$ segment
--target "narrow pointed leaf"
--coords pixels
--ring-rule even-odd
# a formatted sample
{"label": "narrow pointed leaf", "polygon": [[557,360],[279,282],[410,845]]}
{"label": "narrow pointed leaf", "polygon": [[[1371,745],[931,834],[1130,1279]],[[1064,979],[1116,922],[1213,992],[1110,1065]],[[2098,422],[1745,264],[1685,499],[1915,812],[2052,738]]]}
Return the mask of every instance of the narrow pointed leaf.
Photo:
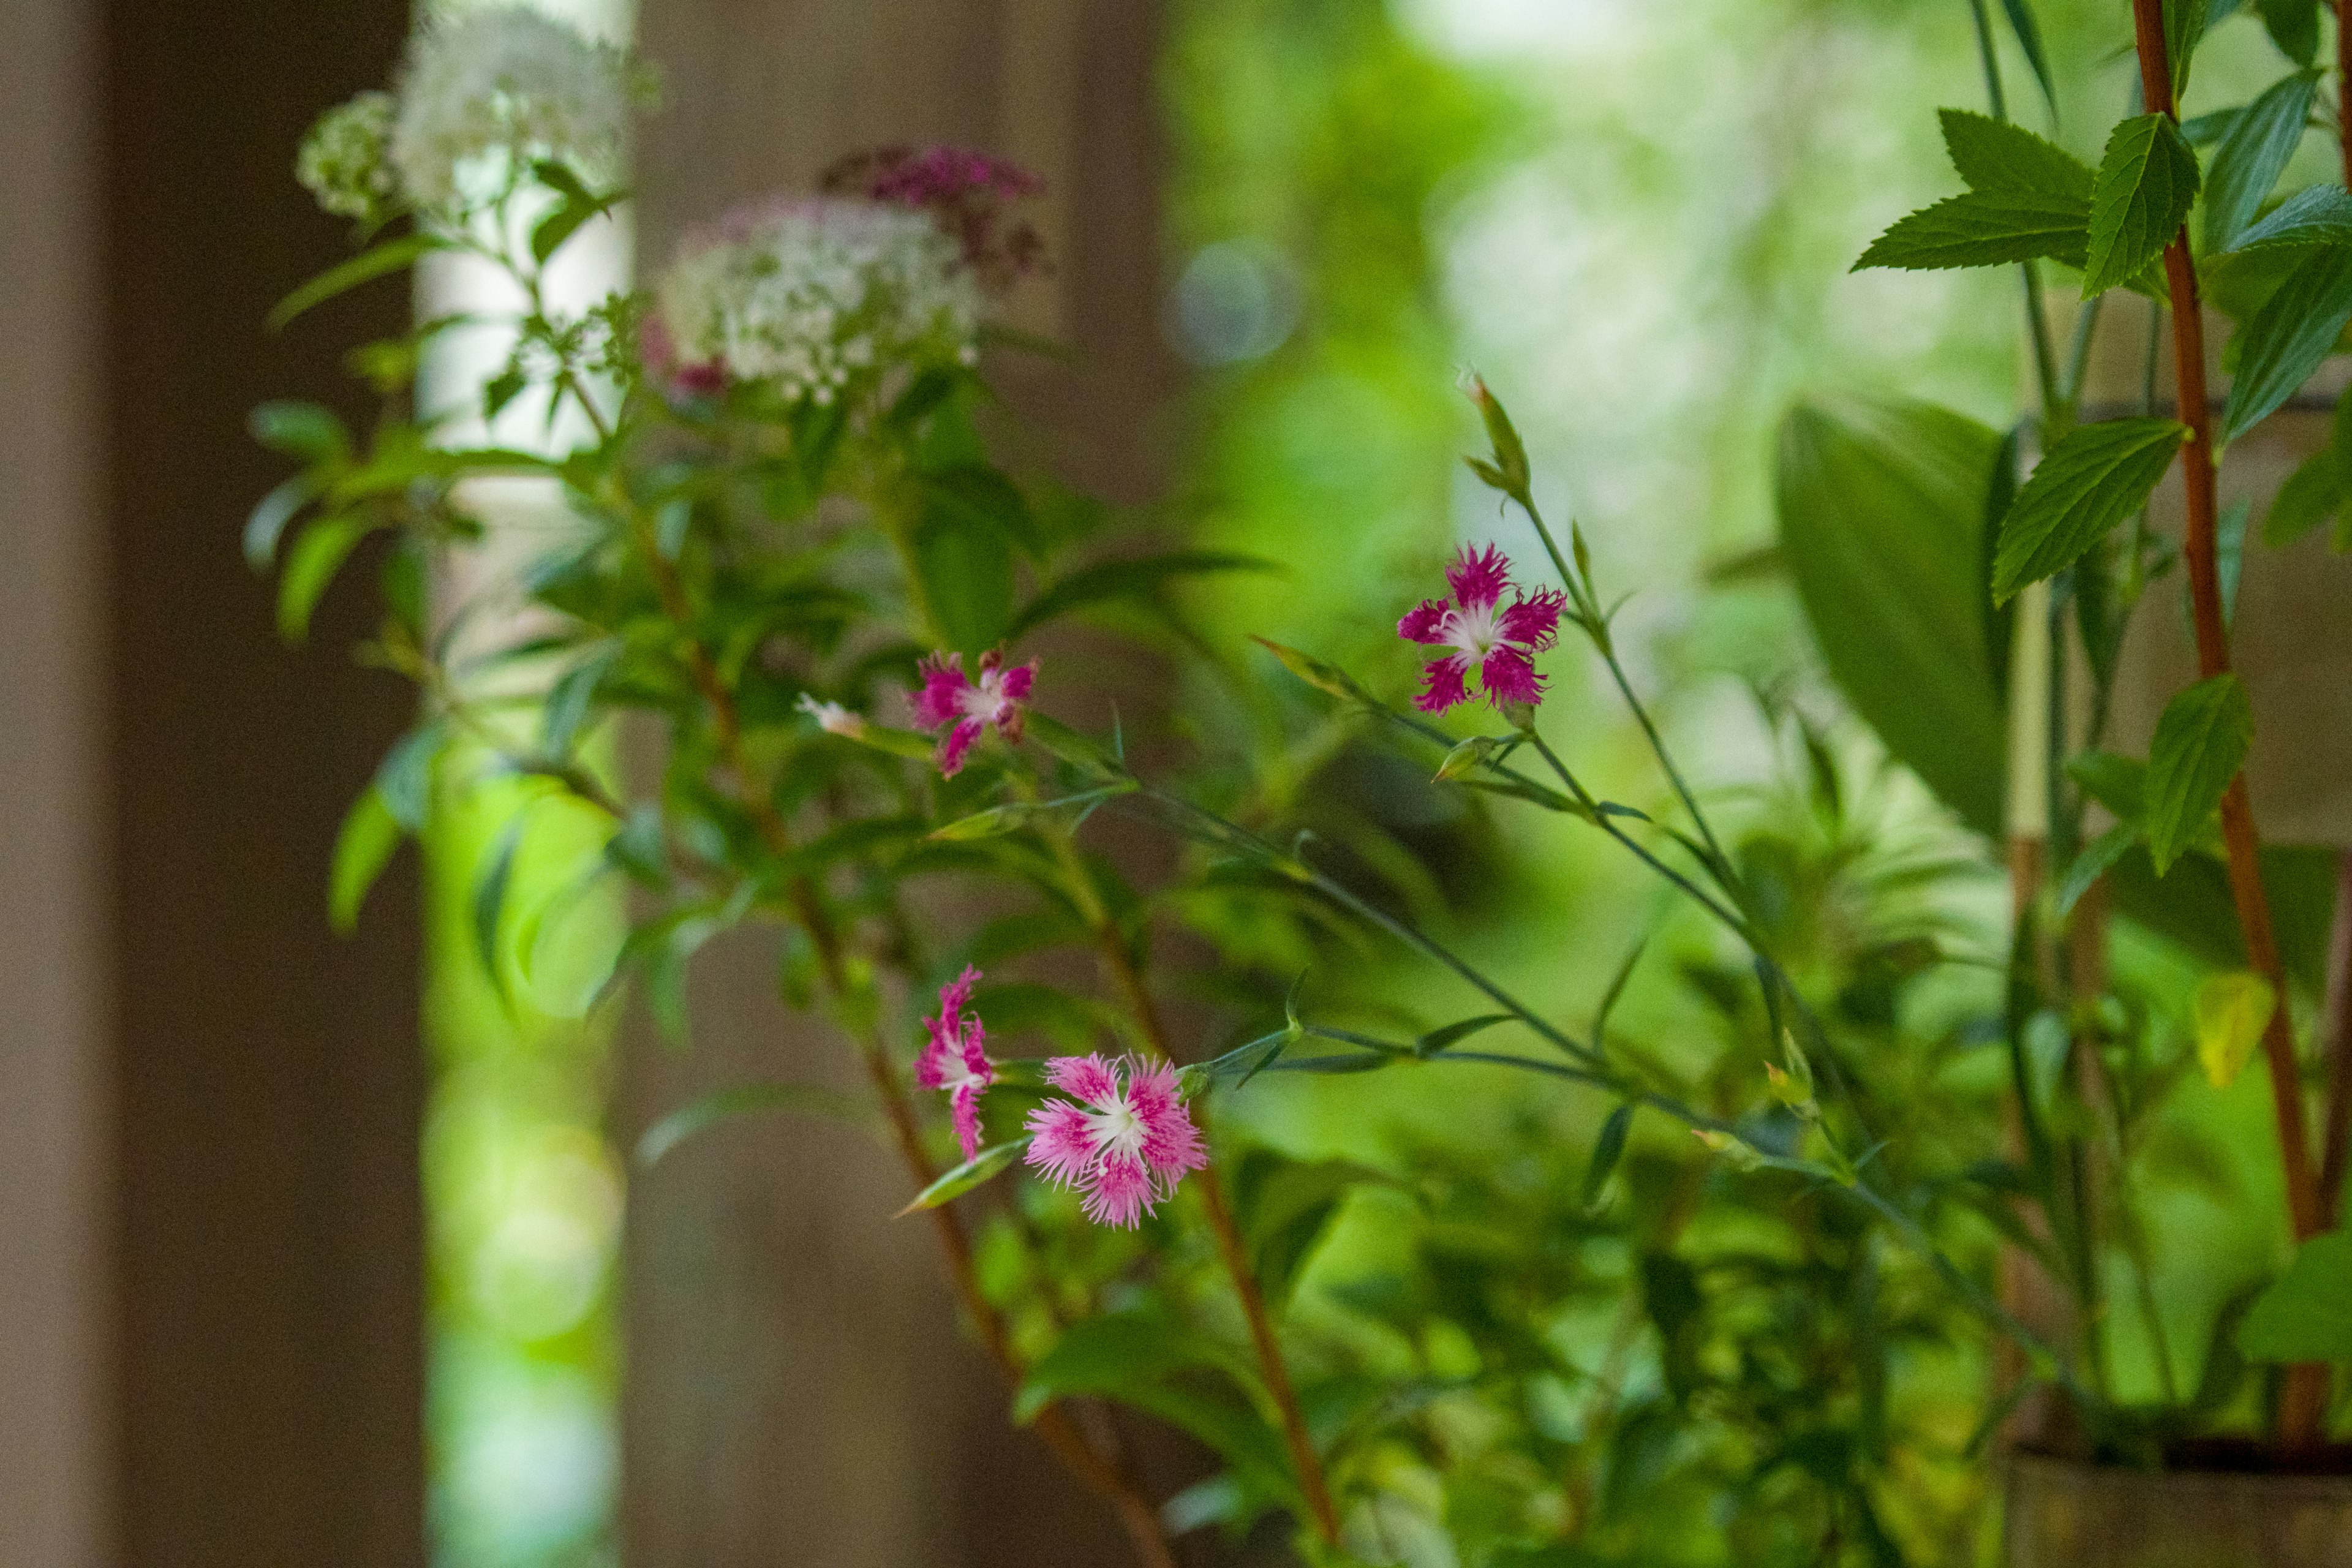
{"label": "narrow pointed leaf", "polygon": [[1420,1036],[1415,1043],[1414,1051],[1417,1056],[1428,1057],[1441,1052],[1462,1040],[1496,1025],[1514,1021],[1511,1015],[1497,1014],[1482,1016],[1456,1022]]}
{"label": "narrow pointed leaf", "polygon": [[2310,67],[2316,57],[2320,39],[2318,0],[2256,0],[2256,9],[2273,42],[2288,58],[2302,66]]}
{"label": "narrow pointed leaf", "polygon": [[[2208,26],[2211,7],[2210,0],[2162,0],[2163,29],[2175,102],[2185,95],[2195,52]],[[2237,0],[2225,0],[2223,10],[2233,9]]]}
{"label": "narrow pointed leaf", "polygon": [[2031,0],[2002,0],[2004,12],[2023,54],[2041,88],[2050,112],[2054,121],[2058,111],[2053,79],[2038,20]]}
{"label": "narrow pointed leaf", "polygon": [[976,1157],[941,1174],[913,1199],[896,1217],[941,1205],[991,1180],[1017,1160],[1030,1145],[1028,1138],[1023,1138],[982,1150]]}
{"label": "narrow pointed leaf", "polygon": [[2188,427],[2171,420],[2131,419],[2102,422],[2078,427],[2041,460],[2003,520],[1995,555],[1992,589],[1996,602],[2006,602],[2029,583],[2049,577],[2072,563],[2117,523],[2139,509],[2170,465]]}
{"label": "narrow pointed leaf", "polygon": [[2253,719],[2244,687],[2234,674],[2223,673],[2195,684],[2173,698],[2159,719],[2152,742],[2147,782],[2146,823],[2150,856],[2160,877],[2199,837],[2242,764],[2252,736]]}
{"label": "narrow pointed leaf", "polygon": [[2118,822],[2075,854],[2058,889],[2056,900],[2057,913],[2062,920],[2069,914],[2092,885],[2116,864],[2141,839],[2140,825],[2135,821]]}
{"label": "narrow pointed leaf", "polygon": [[2289,197],[2275,209],[2237,235],[2233,250],[2237,254],[2276,248],[2296,248],[2320,245],[2352,246],[2352,195],[2342,186],[2330,184],[2310,186]]}
{"label": "narrow pointed leaf", "polygon": [[2263,522],[2262,538],[2266,546],[2277,547],[2290,544],[2322,523],[2340,508],[2342,494],[2336,450],[2332,444],[2305,460],[2283,482]]}
{"label": "narrow pointed leaf", "polygon": [[2299,389],[2331,352],[2352,316],[2352,249],[2330,246],[2316,249],[2299,263],[2244,328],[2220,437],[2224,443],[2235,439],[2281,405]]}
{"label": "narrow pointed leaf", "polygon": [[641,1137],[633,1154],[638,1166],[651,1166],[691,1137],[719,1123],[744,1114],[778,1110],[796,1112],[863,1126],[872,1119],[858,1097],[820,1086],[775,1083],[754,1083],[730,1087],[708,1093],[663,1117]]}
{"label": "narrow pointed leaf", "polygon": [[2005,265],[2047,257],[2078,268],[2085,263],[2088,209],[2071,199],[2037,193],[2000,190],[1973,191],[1944,200],[1900,219],[1869,246],[1852,269],[1880,268],[1921,270]]}
{"label": "narrow pointed leaf", "polygon": [[310,309],[365,282],[405,268],[428,252],[445,247],[443,242],[425,235],[410,235],[381,244],[322,274],[289,294],[270,310],[266,322],[272,331],[278,330]]}
{"label": "narrow pointed leaf", "polygon": [[354,929],[365,896],[389,862],[404,837],[403,828],[386,805],[382,791],[373,784],[357,798],[341,826],[332,856],[329,899],[331,921],[337,931],[347,934]]}
{"label": "narrow pointed leaf", "polygon": [[2084,299],[2128,282],[2159,257],[2179,231],[2197,195],[2200,176],[2196,155],[2169,115],[2147,114],[2121,122],[2111,135],[2095,183],[2089,224],[2088,257],[2083,290]]}
{"label": "narrow pointed leaf", "polygon": [[2202,236],[2208,254],[2227,252],[2253,220],[2305,133],[2315,87],[2315,73],[2305,71],[2292,74],[2263,92],[2234,121],[2213,154],[2202,200]]}
{"label": "narrow pointed leaf", "polygon": [[1636,1106],[1633,1101],[1627,1101],[1617,1108],[1603,1124],[1584,1177],[1580,1193],[1580,1206],[1589,1212],[1596,1208],[1610,1179],[1622,1158]]}

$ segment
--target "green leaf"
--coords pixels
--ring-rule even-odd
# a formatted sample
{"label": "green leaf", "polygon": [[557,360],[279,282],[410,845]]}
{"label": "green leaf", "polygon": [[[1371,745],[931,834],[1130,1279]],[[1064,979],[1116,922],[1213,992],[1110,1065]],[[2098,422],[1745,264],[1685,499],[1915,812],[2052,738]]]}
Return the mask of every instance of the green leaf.
{"label": "green leaf", "polygon": [[2343,494],[2336,449],[2332,444],[2303,462],[2281,485],[2263,524],[2263,542],[2274,548],[2290,544],[2319,525],[2340,508]]}
{"label": "green leaf", "polygon": [[2118,822],[2076,853],[2055,895],[2058,918],[2064,919],[2092,885],[2116,865],[2141,839],[2141,827],[2137,821]]}
{"label": "green leaf", "polygon": [[2021,126],[1969,110],[1944,109],[1937,112],[1948,153],[1957,171],[1972,191],[2011,193],[2054,198],[2081,207],[2086,220],[2096,172],[2063,149]]}
{"label": "green leaf", "polygon": [[2225,506],[2216,522],[2215,555],[2218,594],[2226,631],[2234,622],[2235,598],[2242,570],[2244,540],[2251,510],[2251,500],[2242,496]]}
{"label": "green leaf", "polygon": [[974,521],[964,511],[933,499],[914,538],[915,565],[938,635],[946,647],[972,658],[1001,644],[1011,631],[1015,579],[1013,546],[998,529]]}
{"label": "green leaf", "polygon": [[1480,414],[1489,437],[1491,459],[1467,458],[1469,464],[1490,487],[1524,502],[1530,494],[1531,468],[1523,444],[1505,409],[1480,377],[1473,376],[1467,390]]}
{"label": "green leaf", "polygon": [[252,510],[243,537],[243,551],[247,563],[257,571],[267,571],[273,563],[280,537],[288,524],[317,493],[316,482],[310,474],[296,474],[271,489]]}
{"label": "green leaf", "polygon": [[[2169,63],[2174,99],[2177,103],[2185,94],[2194,54],[2204,35],[2209,18],[2209,0],[2163,0],[2162,12],[2167,59]],[[2233,8],[2237,0],[2228,0],[2228,8]]]}
{"label": "green leaf", "polygon": [[2229,250],[2252,222],[2304,135],[2315,88],[2316,73],[2303,70],[2285,78],[2260,95],[2234,121],[2213,155],[2203,197],[2202,226],[2205,250],[2212,255]]}
{"label": "green leaf", "polygon": [[1996,602],[2006,602],[2028,583],[2049,577],[2072,563],[2116,525],[2141,507],[2168,467],[2189,430],[2171,420],[2144,418],[2100,422],[2077,427],[2041,459],[2002,521],[1995,556],[1992,590]]}
{"label": "green leaf", "polygon": [[2238,235],[2232,254],[2241,255],[2269,249],[2290,249],[2318,246],[2352,246],[2352,193],[2333,184],[2310,186],[2287,198],[2276,208]]}
{"label": "green leaf", "polygon": [[2237,366],[2218,439],[2225,443],[2236,438],[2282,405],[2298,390],[2331,352],[2352,316],[2352,250],[2328,245],[2304,258],[2245,326],[2238,343]]}
{"label": "green leaf", "polygon": [[1990,429],[1946,409],[1921,403],[1848,400],[1799,405],[1787,416],[1780,433],[1777,483],[1780,536],[1791,575],[1832,678],[1892,753],[1981,832],[2000,831],[2007,733],[1982,610],[1986,493],[2000,437]]}
{"label": "green leaf", "polygon": [[2274,44],[2288,58],[2304,67],[2311,67],[2319,48],[2320,32],[2317,0],[2256,0],[2256,8],[2265,28]]}
{"label": "green leaf", "polygon": [[2004,11],[2021,50],[2042,89],[2049,110],[2054,121],[2059,110],[2053,79],[2038,21],[2030,0],[2002,0]]}
{"label": "green leaf", "polygon": [[1852,269],[1880,268],[1919,270],[2006,265],[2047,257],[2078,268],[2085,264],[2089,210],[2067,198],[2017,191],[1974,191],[1947,199],[1903,217],[1871,244]]}
{"label": "green leaf", "polygon": [[472,928],[478,958],[503,997],[506,987],[505,967],[500,962],[500,938],[506,901],[528,809],[517,809],[497,835],[483,870],[475,884],[471,900]]}
{"label": "green leaf", "polygon": [[1368,1166],[1342,1159],[1299,1161],[1263,1149],[1250,1151],[1235,1181],[1236,1204],[1256,1279],[1266,1300],[1279,1309],[1288,1301],[1297,1280],[1337,1215],[1347,1192],[1360,1184],[1393,1184],[1392,1178]]}
{"label": "green leaf", "polygon": [[1150,601],[1164,591],[1169,584],[1183,577],[1232,572],[1280,573],[1286,570],[1278,563],[1248,554],[1213,551],[1188,551],[1135,559],[1099,563],[1066,574],[1029,602],[1013,617],[1006,635],[1009,641],[1051,620],[1073,611],[1115,600]]}
{"label": "green leaf", "polygon": [[283,639],[297,645],[305,640],[318,601],[361,541],[379,524],[366,517],[351,513],[316,519],[302,531],[290,551],[280,579],[277,625]]}
{"label": "green leaf", "polygon": [[1465,1039],[1493,1026],[1514,1021],[1514,1015],[1496,1014],[1477,1016],[1459,1021],[1422,1035],[1415,1041],[1414,1055],[1424,1058],[1438,1054]]}
{"label": "green leaf", "polygon": [[2352,1237],[2339,1232],[2314,1237],[2303,1245],[2287,1271],[2257,1299],[2239,1328],[2237,1342],[2245,1355],[2256,1361],[2284,1363],[2352,1361]]}
{"label": "green leaf", "polygon": [[279,330],[303,312],[359,285],[407,268],[424,255],[445,247],[444,242],[427,235],[416,234],[395,238],[369,249],[307,282],[281,300],[269,312],[266,321],[272,331]]}
{"label": "green leaf", "polygon": [[2125,121],[2112,132],[2094,185],[2083,296],[2086,299],[2127,282],[2158,258],[2179,233],[2196,198],[2199,184],[2198,160],[2170,115],[2147,114]]}
{"label": "green leaf", "polygon": [[617,642],[604,644],[565,671],[551,687],[544,707],[541,749],[549,758],[561,759],[569,755],[573,742],[590,712],[600,685],[624,651]]}
{"label": "green leaf", "polygon": [[2200,985],[2194,1003],[2198,1060],[2214,1088],[2227,1089],[2250,1060],[2274,1013],[2277,998],[2272,985],[2259,974],[2243,971],[2209,976]]}
{"label": "green leaf", "polygon": [[2147,831],[2151,858],[2159,877],[2198,839],[2242,764],[2252,736],[2253,719],[2244,688],[2234,674],[2225,673],[2200,681],[2172,698],[2159,719],[2151,745],[2147,787]]}
{"label": "green leaf", "polygon": [[1604,1123],[1598,1138],[1581,1185],[1580,1205],[1589,1214],[1596,1209],[1608,1183],[1622,1158],[1637,1104],[1630,1100],[1617,1107]]}
{"label": "green leaf", "polygon": [[326,463],[348,460],[353,452],[350,435],[340,417],[320,404],[297,400],[277,400],[257,405],[248,416],[247,427],[256,441],[266,447],[314,463]]}
{"label": "green leaf", "polygon": [[982,1150],[978,1155],[941,1174],[898,1212],[900,1215],[938,1207],[985,1184],[1015,1162],[1028,1148],[1030,1140],[1024,1137]]}
{"label": "green leaf", "polygon": [[394,816],[379,788],[372,784],[356,800],[341,824],[332,855],[329,900],[330,918],[335,931],[347,934],[354,929],[365,896],[389,862],[404,837],[402,825]]}
{"label": "green leaf", "polygon": [[1272,652],[1286,669],[1306,682],[1333,696],[1362,702],[1370,702],[1370,697],[1358,682],[1339,668],[1298,650],[1254,635],[1253,639]]}
{"label": "green leaf", "polygon": [[2147,764],[2136,759],[2104,751],[2089,751],[2068,759],[2065,771],[2086,794],[2124,822],[2137,822],[2144,815]]}
{"label": "green leaf", "polygon": [[725,1121],[745,1114],[780,1110],[820,1117],[861,1127],[872,1121],[866,1106],[857,1097],[821,1086],[775,1083],[751,1083],[709,1092],[657,1121],[639,1140],[633,1157],[640,1167],[650,1167],[691,1137]]}

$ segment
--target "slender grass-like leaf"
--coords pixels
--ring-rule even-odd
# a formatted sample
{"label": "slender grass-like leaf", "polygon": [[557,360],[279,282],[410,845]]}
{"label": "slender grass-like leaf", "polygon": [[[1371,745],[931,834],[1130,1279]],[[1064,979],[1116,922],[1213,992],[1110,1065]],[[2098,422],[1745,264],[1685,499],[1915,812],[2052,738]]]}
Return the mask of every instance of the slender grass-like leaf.
{"label": "slender grass-like leaf", "polygon": [[2038,19],[2031,0],[2002,0],[2004,13],[2042,92],[2049,111],[2054,122],[2059,113],[2053,75]]}
{"label": "slender grass-like leaf", "polygon": [[429,252],[446,247],[443,242],[430,236],[418,234],[402,237],[381,244],[311,279],[285,297],[268,313],[267,323],[272,331],[279,330],[308,310],[368,281],[404,269]]}
{"label": "slender grass-like leaf", "polygon": [[871,1120],[867,1108],[857,1097],[821,1086],[776,1083],[751,1083],[709,1092],[659,1120],[639,1139],[633,1156],[639,1166],[649,1167],[700,1131],[739,1116],[767,1111],[791,1111],[862,1126]]}
{"label": "slender grass-like leaf", "polygon": [[1947,199],[1902,218],[1874,241],[1853,266],[1853,270],[1879,268],[1922,270],[1996,266],[2049,258],[2080,268],[2085,261],[2088,211],[2067,198],[2032,193],[2000,190],[1973,191]]}
{"label": "slender grass-like leaf", "polygon": [[1588,1213],[1595,1209],[1623,1152],[1637,1104],[1630,1100],[1619,1106],[1605,1121],[1598,1138],[1580,1187],[1580,1205]]}
{"label": "slender grass-like leaf", "polygon": [[354,802],[341,823],[332,855],[329,898],[330,920],[336,931],[348,935],[354,928],[365,896],[388,864],[403,838],[404,829],[385,802],[381,789],[373,784]]}
{"label": "slender grass-like leaf", "polygon": [[938,1207],[978,1187],[1003,1172],[1024,1152],[1031,1141],[1025,1137],[984,1149],[975,1157],[941,1174],[913,1199],[895,1217]]}

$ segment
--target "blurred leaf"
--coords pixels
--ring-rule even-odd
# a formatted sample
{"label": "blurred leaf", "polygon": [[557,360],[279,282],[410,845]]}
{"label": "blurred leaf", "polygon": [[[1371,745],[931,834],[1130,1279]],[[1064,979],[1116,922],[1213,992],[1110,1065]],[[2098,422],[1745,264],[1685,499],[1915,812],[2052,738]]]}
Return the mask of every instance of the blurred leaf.
{"label": "blurred leaf", "polygon": [[1346,700],[1369,702],[1371,699],[1362,687],[1339,668],[1300,651],[1259,637],[1253,639],[1272,652],[1290,673],[1329,694]]}
{"label": "blurred leaf", "polygon": [[437,720],[419,725],[395,742],[380,764],[373,784],[394,818],[408,834],[423,833],[430,806],[434,766],[447,736],[445,723]]}
{"label": "blurred leaf", "polygon": [[243,537],[243,550],[247,562],[257,571],[266,572],[274,561],[278,542],[288,523],[317,492],[316,483],[309,474],[296,474],[271,489],[251,511]]}
{"label": "blurred leaf", "polygon": [[1464,1039],[1497,1025],[1515,1021],[1514,1015],[1496,1014],[1476,1016],[1454,1023],[1421,1035],[1415,1041],[1414,1055],[1425,1058],[1439,1054]]}
{"label": "blurred leaf", "polygon": [[363,515],[346,513],[314,519],[298,537],[289,555],[280,578],[278,609],[278,630],[289,644],[304,642],[318,602],[358,543],[379,525]]}
{"label": "blurred leaf", "polygon": [[2137,819],[2118,822],[2077,852],[2066,870],[2056,895],[2056,912],[2062,920],[2067,916],[2092,885],[2141,841],[2142,830]]}
{"label": "blurred leaf", "polygon": [[2228,1089],[2250,1059],[2271,1020],[2276,1003],[2275,992],[2265,979],[2248,971],[2209,976],[2199,987],[2194,1003],[2198,1060],[2215,1089]]}
{"label": "blurred leaf", "polygon": [[2242,685],[2234,674],[2224,673],[2197,683],[2171,699],[2160,718],[2152,742],[2147,784],[2146,829],[2151,857],[2159,878],[2199,837],[2242,764],[2252,736],[2253,717]]}
{"label": "blurred leaf", "polygon": [[2111,134],[2097,175],[2092,200],[2084,293],[2085,299],[2127,282],[2159,257],[2178,234],[2199,194],[2199,161],[2170,115],[2150,113],[2122,121]]}
{"label": "blurred leaf", "polygon": [[1349,1160],[1298,1161],[1266,1149],[1251,1150],[1234,1184],[1239,1220],[1249,1246],[1254,1273],[1267,1301],[1278,1310],[1287,1302],[1308,1259],[1327,1234],[1347,1192],[1360,1184],[1394,1184],[1386,1173]]}
{"label": "blurred leaf", "polygon": [[2058,111],[2058,102],[2052,73],[2039,23],[2030,0],[2002,0],[2004,11],[2021,50],[2041,88],[2049,110],[2054,121]]}
{"label": "blurred leaf", "polygon": [[2316,83],[2316,72],[2301,71],[2282,79],[2258,97],[2233,122],[2212,156],[2202,203],[2202,237],[2207,253],[2227,252],[2254,219],[2305,133]]}
{"label": "blurred leaf", "polygon": [[307,401],[279,400],[259,404],[248,415],[248,429],[256,441],[266,447],[314,463],[329,463],[350,459],[353,449],[350,435],[340,417],[321,405]]}
{"label": "blurred leaf", "polygon": [[2108,752],[2094,750],[2070,757],[2065,765],[2067,773],[2085,793],[2122,820],[2137,821],[2144,814],[2147,769],[2145,763]]}
{"label": "blurred leaf", "polygon": [[1276,563],[1251,555],[1220,551],[1186,551],[1137,559],[1106,562],[1080,569],[1060,579],[1024,606],[1013,619],[1005,637],[1011,640],[1060,616],[1113,600],[1150,601],[1174,581],[1189,576],[1234,572],[1278,573],[1285,570]]}
{"label": "blurred leaf", "polygon": [[1999,832],[2007,734],[1985,638],[1980,566],[1986,487],[1999,437],[1990,429],[1947,410],[1919,403],[1845,401],[1795,406],[1780,426],[1777,506],[1781,541],[1803,605],[1831,672],[1853,706],[1893,753],[1980,832]]}
{"label": "blurred leaf", "polygon": [[820,1086],[754,1082],[713,1091],[663,1117],[642,1135],[634,1152],[636,1164],[648,1168],[688,1140],[719,1122],[750,1113],[782,1110],[824,1118],[864,1129],[873,1121],[869,1109],[858,1097]]}
{"label": "blurred leaf", "polygon": [[2002,522],[1995,559],[1992,592],[1997,601],[2006,602],[2027,584],[2047,578],[2069,565],[2124,519],[2139,509],[2169,467],[2188,432],[2186,426],[2171,420],[2138,418],[2106,421],[2076,427],[2040,460]]}
{"label": "blurred leaf", "polygon": [[444,242],[428,235],[414,234],[384,242],[318,276],[285,297],[269,312],[266,321],[272,331],[278,330],[312,307],[373,279],[405,268],[425,254],[446,247]]}
{"label": "blurred leaf", "polygon": [[2331,445],[2302,462],[2278,489],[2263,524],[2262,542],[2273,548],[2292,543],[2337,512],[2343,501],[2336,447]]}
{"label": "blurred leaf", "polygon": [[2217,439],[2224,443],[2237,438],[2285,402],[2304,384],[2333,349],[2352,316],[2352,249],[2328,245],[2305,257],[2247,323],[2237,345],[2236,371]]}
{"label": "blurred leaf", "polygon": [[[2170,68],[2173,93],[2176,102],[2185,95],[2196,49],[2201,42],[2209,21],[2209,0],[2162,0],[2162,16],[2166,57]],[[2225,9],[2233,9],[2237,0],[2226,0]]]}
{"label": "blurred leaf", "polygon": [[961,510],[929,504],[914,541],[915,563],[938,635],[947,647],[974,658],[1004,641],[1012,627],[1014,572],[1012,543],[997,529],[974,522]]}
{"label": "blurred leaf", "polygon": [[550,688],[543,712],[541,750],[548,757],[558,760],[567,757],[593,704],[600,684],[619,660],[624,650],[617,641],[601,645],[563,672]]}
{"label": "blurred leaf", "polygon": [[2270,37],[2284,55],[2300,66],[2310,67],[2316,57],[2320,39],[2318,0],[2256,0],[2255,7]]}
{"label": "blurred leaf", "polygon": [[329,903],[331,921],[335,930],[348,935],[354,928],[366,894],[387,865],[404,837],[403,827],[385,803],[382,790],[373,783],[355,801],[341,824],[332,855]]}
{"label": "blurred leaf", "polygon": [[988,1182],[1019,1159],[1029,1146],[1030,1139],[1024,1137],[982,1150],[977,1156],[944,1173],[920,1192],[898,1214],[898,1217],[922,1210],[937,1208]]}
{"label": "blurred leaf", "polygon": [[2247,1357],[2261,1362],[2352,1362],[2352,1237],[2337,1231],[2305,1241],[2287,1271],[2255,1300],[2237,1331],[2237,1344]]}
{"label": "blurred leaf", "polygon": [[502,826],[493,844],[475,884],[471,903],[472,928],[477,955],[502,997],[506,993],[506,971],[500,960],[502,921],[522,832],[527,819],[527,807],[518,807]]}
{"label": "blurred leaf", "polygon": [[1580,1206],[1588,1213],[1596,1211],[1608,1183],[1622,1158],[1637,1105],[1630,1100],[1617,1107],[1604,1123],[1597,1139],[1580,1192]]}

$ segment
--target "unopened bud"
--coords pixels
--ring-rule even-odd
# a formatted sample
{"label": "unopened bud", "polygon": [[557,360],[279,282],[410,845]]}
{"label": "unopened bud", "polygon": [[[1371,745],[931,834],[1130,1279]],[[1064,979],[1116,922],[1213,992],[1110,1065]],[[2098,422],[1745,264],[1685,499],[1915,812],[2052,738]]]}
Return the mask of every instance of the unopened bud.
{"label": "unopened bud", "polygon": [[1713,1129],[1695,1128],[1693,1133],[1709,1151],[1726,1158],[1738,1169],[1746,1172],[1761,1168],[1762,1157],[1754,1148],[1737,1136]]}

